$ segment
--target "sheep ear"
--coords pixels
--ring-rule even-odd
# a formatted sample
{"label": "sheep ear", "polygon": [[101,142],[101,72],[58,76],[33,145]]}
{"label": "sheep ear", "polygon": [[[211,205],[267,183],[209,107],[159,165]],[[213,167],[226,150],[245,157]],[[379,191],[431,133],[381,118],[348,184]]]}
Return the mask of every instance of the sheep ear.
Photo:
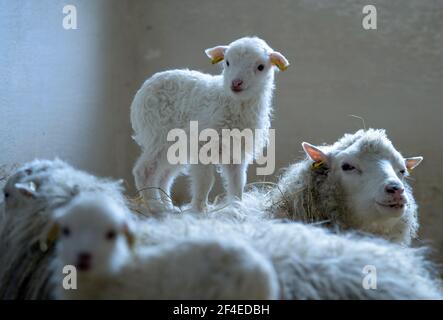
{"label": "sheep ear", "polygon": [[290,64],[289,62],[281,53],[277,52],[273,52],[269,55],[271,63],[276,66],[282,71],[284,71],[288,68]]}
{"label": "sheep ear", "polygon": [[42,252],[46,252],[48,249],[49,245],[50,245],[59,237],[60,229],[59,225],[58,223],[54,223],[47,229],[48,231],[44,234],[46,234],[45,239],[41,239],[39,244]]}
{"label": "sheep ear", "polygon": [[14,185],[15,187],[23,196],[31,198],[35,198],[37,194],[36,190],[36,186],[34,182],[31,181],[27,183],[17,183]]}
{"label": "sheep ear", "polygon": [[224,55],[226,51],[228,48],[228,46],[215,46],[217,47],[210,48],[205,50],[206,55],[211,59],[212,64],[215,64],[223,60],[224,59]]}
{"label": "sheep ear", "polygon": [[327,161],[327,157],[325,153],[324,153],[318,148],[306,142],[304,142],[303,141],[302,146],[305,152],[315,163],[319,163],[321,162],[326,163]]}
{"label": "sheep ear", "polygon": [[125,223],[123,227],[123,233],[125,236],[128,243],[128,246],[131,248],[133,248],[135,244],[135,235],[133,229],[129,225]]}
{"label": "sheep ear", "polygon": [[405,163],[407,170],[411,171],[412,170],[416,167],[422,162],[423,158],[423,157],[420,156],[418,157],[405,158]]}

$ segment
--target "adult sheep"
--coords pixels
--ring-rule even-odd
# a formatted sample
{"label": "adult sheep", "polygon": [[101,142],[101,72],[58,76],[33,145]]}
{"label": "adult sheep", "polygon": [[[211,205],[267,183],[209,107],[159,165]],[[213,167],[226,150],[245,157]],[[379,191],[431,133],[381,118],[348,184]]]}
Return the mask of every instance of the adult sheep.
{"label": "adult sheep", "polygon": [[[218,46],[206,50],[206,54],[216,63],[224,60],[222,74],[214,76],[191,70],[171,70],[155,74],[144,83],[135,96],[131,106],[131,121],[134,132],[133,138],[142,147],[142,152],[133,169],[136,187],[140,190],[149,209],[153,212],[158,212],[173,208],[168,196],[175,177],[188,169],[192,180],[192,210],[206,211],[208,195],[214,183],[214,163],[203,164],[191,155],[183,163],[171,164],[168,160],[168,150],[172,143],[168,141],[168,133],[175,129],[181,129],[190,134],[190,121],[198,121],[198,128],[202,131],[206,129],[214,129],[220,136],[223,129],[253,130],[260,129],[260,134],[256,135],[253,148],[246,145],[244,153],[232,155],[227,163],[221,164],[222,175],[226,182],[227,194],[230,199],[241,198],[246,180],[246,170],[255,153],[262,150],[267,143],[272,107],[271,103],[274,86],[275,65],[282,71],[290,65],[284,56],[270,48],[266,42],[256,37],[247,37],[236,40],[227,46]],[[221,143],[220,154],[230,152],[229,145]],[[160,193],[156,188],[163,190],[166,194]]]}
{"label": "adult sheep", "polygon": [[194,215],[170,215],[161,219],[151,218],[139,222],[139,240],[143,246],[154,246],[159,244],[218,236],[248,243],[263,256],[270,260],[277,273],[280,290],[279,299],[442,299],[441,285],[438,273],[425,257],[425,249],[403,247],[378,238],[362,237],[351,233],[341,234],[333,234],[327,229],[295,222],[287,223],[276,220],[259,219],[252,222],[247,220],[240,222],[236,219],[230,219],[227,211],[216,219]]}
{"label": "adult sheep", "polygon": [[332,145],[316,146],[303,142],[303,148],[307,155],[306,159],[290,166],[284,173],[278,182],[278,186],[271,192],[267,209],[274,217],[291,219],[307,222],[326,221],[329,226],[344,229],[353,229],[377,235],[401,244],[408,245],[415,236],[418,228],[417,207],[411,188],[406,181],[410,172],[422,161],[423,157],[404,158],[395,148],[382,129],[360,130],[353,134],[346,134]]}

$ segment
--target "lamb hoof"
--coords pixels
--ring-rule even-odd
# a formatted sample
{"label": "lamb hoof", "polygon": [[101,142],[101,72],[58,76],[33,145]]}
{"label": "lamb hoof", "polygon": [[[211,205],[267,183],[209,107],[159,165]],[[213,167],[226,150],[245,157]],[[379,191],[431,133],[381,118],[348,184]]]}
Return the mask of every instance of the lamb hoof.
{"label": "lamb hoof", "polygon": [[160,201],[149,201],[147,204],[147,209],[150,213],[154,215],[158,215],[166,211],[170,211],[173,210],[169,208],[170,206]]}
{"label": "lamb hoof", "polygon": [[190,211],[192,211],[198,213],[207,213],[209,211],[208,208],[208,204],[204,202],[203,203],[195,204],[192,205]]}

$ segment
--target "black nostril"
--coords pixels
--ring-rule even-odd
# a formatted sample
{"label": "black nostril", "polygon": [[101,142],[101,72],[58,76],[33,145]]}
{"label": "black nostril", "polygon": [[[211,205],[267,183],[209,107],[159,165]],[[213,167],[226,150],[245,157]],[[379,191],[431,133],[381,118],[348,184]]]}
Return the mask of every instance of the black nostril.
{"label": "black nostril", "polygon": [[400,191],[401,193],[403,190],[404,189],[400,186],[396,184],[394,185],[388,185],[385,187],[385,191],[392,194],[396,193]]}
{"label": "black nostril", "polygon": [[391,187],[386,187],[386,192],[389,193],[395,193],[395,190]]}

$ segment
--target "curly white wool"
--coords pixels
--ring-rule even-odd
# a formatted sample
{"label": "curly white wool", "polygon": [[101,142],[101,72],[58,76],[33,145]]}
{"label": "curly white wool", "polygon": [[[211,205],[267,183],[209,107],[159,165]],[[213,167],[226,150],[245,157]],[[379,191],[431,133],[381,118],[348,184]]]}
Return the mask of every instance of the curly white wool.
{"label": "curly white wool", "polygon": [[[160,219],[137,216],[137,233],[140,237],[135,247],[154,248],[160,245],[173,245],[183,241],[203,241],[219,237],[248,244],[263,257],[271,262],[278,276],[280,291],[279,298],[292,299],[341,299],[411,299],[442,298],[441,285],[431,263],[426,259],[425,250],[406,248],[380,240],[355,236],[348,234],[334,235],[323,229],[295,222],[285,223],[259,218],[264,214],[261,205],[244,207],[240,202],[238,208],[228,207],[205,216],[199,215],[169,215]],[[33,210],[16,210],[9,208],[6,213],[7,220],[2,229],[0,245],[2,249],[0,259],[1,299],[29,298],[49,298],[53,288],[47,283],[51,275],[48,267],[54,260],[53,246],[49,246],[48,251],[42,252],[39,248],[37,239],[41,239],[54,215],[55,208],[48,207],[39,213],[34,209],[39,208],[36,204]],[[100,180],[68,167],[50,171],[28,176],[33,181],[46,181],[42,184],[36,183],[42,189],[37,198],[54,204],[60,198],[72,198],[71,192],[79,187],[98,193],[104,192],[116,200],[122,196],[117,184]],[[377,275],[377,290],[365,290],[362,284],[364,275],[362,270],[368,265],[376,266]],[[258,219],[251,219],[246,216],[251,215]],[[10,216],[16,214],[18,219],[14,219]],[[66,183],[72,187],[65,188]]]}
{"label": "curly white wool", "polygon": [[[274,220],[238,221],[234,208],[222,210],[218,218],[187,215],[170,215],[162,219],[150,218],[139,223],[142,245],[154,245],[162,243],[219,235],[231,239],[236,239],[249,243],[259,252],[270,260],[277,273],[280,286],[280,299],[442,299],[441,285],[438,274],[426,257],[426,250],[403,247],[377,238],[363,237],[349,233],[337,235],[331,233],[326,229],[295,222],[285,223]],[[377,290],[366,289],[363,284],[367,267],[375,267]]]}
{"label": "curly white wool", "polygon": [[303,145],[308,157],[304,160],[291,165],[281,177],[276,188],[272,191],[265,209],[271,216],[308,222],[325,221],[333,228],[357,230],[377,235],[408,246],[418,230],[417,207],[411,188],[405,180],[409,172],[420,163],[423,157],[404,158],[395,148],[383,130],[377,129],[360,130],[353,134],[346,134],[332,145],[316,147],[306,143]]}
{"label": "curly white wool", "polygon": [[93,192],[106,194],[123,204],[124,200],[121,183],[105,179],[101,179],[73,168],[62,160],[35,160],[24,165],[20,168],[8,179],[3,191],[5,195],[4,206],[5,210],[3,219],[0,224],[0,283],[0,299],[23,299],[50,298],[49,274],[47,266],[53,256],[53,246],[46,241],[49,221],[51,221],[55,209],[68,203],[77,194],[83,192]]}
{"label": "curly white wool", "polygon": [[[84,194],[77,197],[68,205],[56,211],[57,223],[62,231],[57,244],[57,253],[53,268],[53,279],[56,299],[275,299],[278,295],[278,283],[275,271],[269,261],[245,244],[240,243],[234,239],[226,240],[209,237],[144,247],[137,246],[132,250],[134,244],[129,236],[131,219],[126,215],[126,211],[111,198],[94,194]],[[77,267],[77,282],[75,290],[67,290],[62,286],[65,275],[62,270],[65,265],[73,265]]]}
{"label": "curly white wool", "polygon": [[[222,129],[261,129],[262,134],[254,143],[254,150],[247,150],[241,160],[241,164],[223,164],[221,167],[229,198],[241,198],[246,179],[246,171],[255,151],[261,151],[267,143],[272,109],[271,103],[274,86],[274,65],[284,70],[289,64],[281,54],[272,50],[263,40],[255,37],[244,37],[233,42],[228,46],[218,46],[205,51],[214,62],[224,60],[222,74],[214,76],[191,70],[173,70],[157,73],[147,80],[136,94],[131,107],[131,121],[134,132],[133,138],[142,147],[142,153],[135,165],[133,170],[136,186],[142,193],[151,211],[156,212],[172,207],[168,198],[152,187],[159,188],[169,195],[175,177],[188,169],[191,177],[193,194],[192,206],[195,211],[205,211],[208,194],[214,182],[214,165],[194,164],[190,166],[170,164],[167,158],[167,151],[172,143],[167,141],[168,132],[174,129],[182,129],[189,134],[190,121],[198,121],[199,130],[214,129],[220,134]],[[164,204],[155,201],[163,196]]]}

